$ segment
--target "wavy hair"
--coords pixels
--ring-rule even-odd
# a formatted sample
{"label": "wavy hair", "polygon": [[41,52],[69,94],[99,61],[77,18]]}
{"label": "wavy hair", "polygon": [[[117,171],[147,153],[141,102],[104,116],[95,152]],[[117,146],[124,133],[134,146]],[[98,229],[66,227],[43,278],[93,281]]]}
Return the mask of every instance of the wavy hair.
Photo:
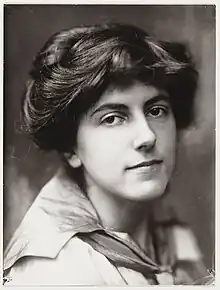
{"label": "wavy hair", "polygon": [[164,89],[169,95],[178,130],[187,127],[193,119],[193,104],[197,83],[197,72],[190,56],[185,46],[179,43],[173,43],[157,40],[148,35],[145,31],[132,25],[113,23],[106,24],[74,28],[62,31],[51,36],[37,55],[33,63],[22,104],[23,128],[40,148],[47,150],[56,150],[60,152],[71,152],[74,145],[78,125],[80,118],[93,104],[97,102],[109,85],[120,86],[128,86],[135,80]]}

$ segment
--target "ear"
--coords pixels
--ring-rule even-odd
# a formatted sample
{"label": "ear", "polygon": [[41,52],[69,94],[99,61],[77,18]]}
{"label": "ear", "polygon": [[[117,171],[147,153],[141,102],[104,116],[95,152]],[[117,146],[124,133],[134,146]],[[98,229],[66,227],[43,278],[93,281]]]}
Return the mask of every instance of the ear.
{"label": "ear", "polygon": [[80,159],[75,153],[69,154],[65,153],[64,155],[67,161],[71,167],[75,168],[79,168],[82,164],[81,160]]}

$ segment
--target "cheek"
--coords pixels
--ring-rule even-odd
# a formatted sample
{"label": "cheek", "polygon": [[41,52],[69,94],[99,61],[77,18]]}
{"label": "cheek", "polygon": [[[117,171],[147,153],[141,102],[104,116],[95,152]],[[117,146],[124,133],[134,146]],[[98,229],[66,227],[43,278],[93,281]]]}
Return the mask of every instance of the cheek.
{"label": "cheek", "polygon": [[175,122],[173,121],[168,129],[169,130],[164,131],[164,152],[167,164],[169,168],[169,171],[172,171],[175,165],[176,147],[176,129]]}
{"label": "cheek", "polygon": [[172,126],[168,129],[170,130],[164,131],[165,148],[166,147],[169,152],[170,150],[170,152],[171,155],[175,154],[176,142],[176,130],[175,126]]}
{"label": "cheek", "polygon": [[[119,161],[123,151],[125,150],[123,145],[125,141],[123,142],[119,136],[115,137],[115,134],[111,134],[111,131],[106,134],[100,130],[95,130],[93,131],[89,131],[79,132],[77,140],[77,147],[79,148],[77,152],[79,157],[84,165],[85,166],[90,168],[92,167],[94,168],[107,170],[111,168],[111,165]],[[120,147],[119,145],[120,142]]]}
{"label": "cheek", "polygon": [[175,121],[172,119],[170,119],[166,126],[161,126],[163,127],[158,128],[157,137],[157,148],[160,153],[165,159],[168,166],[173,166],[175,161],[176,149],[176,128]]}

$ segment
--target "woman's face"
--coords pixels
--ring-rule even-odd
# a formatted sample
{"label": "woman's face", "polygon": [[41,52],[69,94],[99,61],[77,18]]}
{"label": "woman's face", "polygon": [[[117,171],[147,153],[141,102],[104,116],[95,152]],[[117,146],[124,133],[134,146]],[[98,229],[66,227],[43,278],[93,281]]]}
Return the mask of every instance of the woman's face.
{"label": "woman's face", "polygon": [[85,114],[80,122],[77,135],[77,139],[75,151],[77,157],[81,161],[87,185],[92,187],[106,194],[114,196],[119,196],[125,199],[139,201],[145,201],[153,199],[163,194],[173,171],[175,161],[176,129],[174,118],[169,101],[169,96],[155,87],[136,82],[129,87],[124,89],[116,88],[110,88],[104,93],[99,101]]}

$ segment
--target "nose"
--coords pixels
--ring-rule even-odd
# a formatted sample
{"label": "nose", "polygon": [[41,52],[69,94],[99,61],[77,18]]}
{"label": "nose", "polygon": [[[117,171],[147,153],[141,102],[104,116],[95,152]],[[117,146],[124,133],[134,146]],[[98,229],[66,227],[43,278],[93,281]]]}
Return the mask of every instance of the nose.
{"label": "nose", "polygon": [[149,125],[145,117],[143,117],[136,121],[136,123],[134,131],[135,132],[133,142],[133,146],[135,149],[136,150],[140,150],[147,151],[151,149],[155,146],[156,140],[156,135],[155,133]]}

